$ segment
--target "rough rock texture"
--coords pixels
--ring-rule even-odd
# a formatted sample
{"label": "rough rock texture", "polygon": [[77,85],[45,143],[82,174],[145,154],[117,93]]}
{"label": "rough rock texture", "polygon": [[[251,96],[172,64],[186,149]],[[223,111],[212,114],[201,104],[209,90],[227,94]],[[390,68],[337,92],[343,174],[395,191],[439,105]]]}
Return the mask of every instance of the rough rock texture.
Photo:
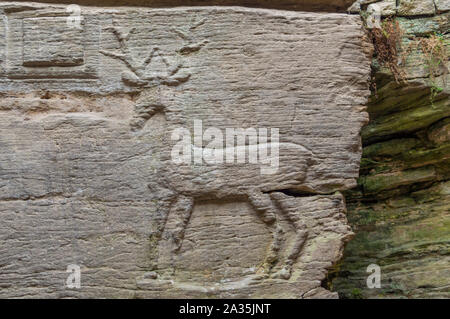
{"label": "rough rock texture", "polygon": [[435,2],[436,8],[438,12],[450,11],[450,1],[446,0],[435,0]]}
{"label": "rough rock texture", "polygon": [[[403,66],[406,82],[396,84],[389,69],[381,67],[375,59],[373,64],[377,90],[370,98],[368,109],[371,122],[362,130],[363,148],[360,177],[357,188],[345,194],[349,212],[348,217],[356,236],[346,248],[343,260],[330,275],[330,285],[343,298],[450,298],[450,198],[449,188],[450,166],[450,132],[449,128],[450,106],[450,80],[447,60],[434,69],[434,75],[430,77],[430,60],[419,47],[409,44],[432,38],[439,40],[449,53],[449,12],[427,17],[424,11],[421,17],[396,17],[403,33],[402,45],[403,51],[412,47]],[[374,263],[381,267],[381,289],[368,289],[366,285],[367,266]],[[420,1],[414,1],[418,8]]]}
{"label": "rough rock texture", "polygon": [[383,17],[396,15],[399,16],[410,17],[427,16],[431,16],[437,13],[445,12],[450,10],[450,0],[381,0],[357,0],[346,10],[351,13],[365,13],[369,5],[374,4],[380,9],[380,12]]}
{"label": "rough rock texture", "polygon": [[399,3],[397,12],[399,16],[403,16],[432,15],[435,13],[435,7],[434,0],[419,0],[421,1],[413,0],[400,0]]}
{"label": "rough rock texture", "polygon": [[[132,8],[82,8],[82,24],[74,30],[64,6],[2,3],[1,48],[0,191],[0,279],[0,297],[338,297],[320,286],[328,269],[340,259],[344,243],[353,235],[346,222],[344,201],[339,192],[356,186],[361,153],[360,129],[367,121],[365,110],[370,69],[369,47],[358,16],[293,12],[232,7],[207,7],[160,9]],[[269,162],[209,163],[195,157],[213,149],[198,137],[198,121],[202,124],[200,132],[213,127],[225,134],[227,128],[269,128],[269,139],[256,140],[249,138],[238,146],[227,145],[225,151],[270,150]],[[179,142],[172,138],[179,127],[187,130],[188,150],[193,152],[193,161],[177,163],[172,152]],[[81,265],[81,289],[71,290],[64,286],[68,264]],[[279,128],[279,141],[272,132],[271,128]],[[279,156],[272,151],[279,146]]]}

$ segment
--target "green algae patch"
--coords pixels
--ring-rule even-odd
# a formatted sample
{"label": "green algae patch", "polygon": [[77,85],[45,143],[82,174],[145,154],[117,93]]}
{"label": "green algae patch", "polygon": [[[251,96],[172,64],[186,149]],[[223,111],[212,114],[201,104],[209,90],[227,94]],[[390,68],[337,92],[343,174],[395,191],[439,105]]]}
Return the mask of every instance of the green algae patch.
{"label": "green algae patch", "polygon": [[415,150],[411,150],[406,152],[402,155],[403,159],[403,163],[404,163],[406,167],[417,167],[440,163],[450,159],[450,143],[431,149]]}
{"label": "green algae patch", "polygon": [[363,158],[393,157],[401,154],[416,147],[421,144],[420,140],[413,138],[402,138],[400,139],[395,139],[384,142],[373,144],[368,146],[363,149]]}
{"label": "green algae patch", "polygon": [[387,174],[383,174],[371,176],[367,176],[361,179],[360,180],[363,188],[364,194],[373,194],[378,193],[382,191],[393,189],[398,187],[415,183],[424,182],[433,180],[436,176],[436,172],[434,166],[429,166],[421,168],[403,171]]}
{"label": "green algae patch", "polygon": [[427,127],[443,118],[450,116],[450,103],[448,99],[443,99],[431,106],[429,105],[397,113],[384,117],[376,119],[362,130],[362,139],[367,144],[374,142],[399,134],[411,133]]}
{"label": "green algae patch", "polygon": [[[331,270],[332,276],[329,286],[343,298],[450,298],[450,101],[450,75],[448,71],[448,51],[450,47],[450,12],[431,16],[393,17],[398,24],[401,34],[396,57],[383,59],[375,55],[372,64],[373,76],[372,93],[367,108],[371,121],[362,131],[363,152],[357,188],[345,192],[349,222],[356,235],[346,246],[343,259]],[[369,289],[365,283],[369,274],[365,271],[371,263],[381,266],[381,289]],[[393,69],[386,61],[396,63]],[[397,81],[400,74],[404,75],[402,81]]]}
{"label": "green algae patch", "polygon": [[400,86],[394,81],[387,84],[377,91],[377,96],[371,96],[368,106],[368,111],[372,117],[376,117],[409,109],[419,106],[429,105],[430,88],[422,85],[412,86]]}

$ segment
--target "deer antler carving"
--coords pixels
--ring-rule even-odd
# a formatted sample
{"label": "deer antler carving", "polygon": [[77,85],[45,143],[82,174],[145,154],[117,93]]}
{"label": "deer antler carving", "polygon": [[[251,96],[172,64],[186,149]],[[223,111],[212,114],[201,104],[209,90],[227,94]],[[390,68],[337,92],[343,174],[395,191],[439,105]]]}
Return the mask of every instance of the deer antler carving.
{"label": "deer antler carving", "polygon": [[[190,76],[188,72],[183,72],[183,64],[179,60],[172,64],[166,58],[158,47],[153,47],[146,58],[142,60],[136,60],[133,56],[128,43],[129,38],[137,29],[132,27],[128,32],[124,32],[118,28],[113,20],[113,26],[106,29],[112,31],[116,38],[119,44],[119,52],[103,50],[99,51],[105,55],[122,61],[128,69],[122,73],[122,79],[126,85],[143,87],[146,86],[153,86],[158,84],[173,85],[178,85],[188,80]],[[206,40],[197,43],[193,43],[193,39],[191,35],[184,31],[174,29],[174,32],[183,39],[184,45],[176,52],[181,55],[187,55],[191,53],[199,51],[207,42]],[[159,57],[164,64],[167,70],[165,74],[157,73],[158,74],[147,73],[147,67],[155,57]],[[188,27],[191,32],[204,23],[206,18]]]}
{"label": "deer antler carving", "polygon": [[206,18],[194,23],[188,28],[188,31],[177,29],[173,29],[173,30],[184,42],[184,46],[177,51],[179,53],[182,55],[187,55],[191,53],[199,51],[202,47],[208,43],[208,41],[204,40],[200,42],[194,43],[194,40],[191,34],[198,27],[204,24],[206,20]]}

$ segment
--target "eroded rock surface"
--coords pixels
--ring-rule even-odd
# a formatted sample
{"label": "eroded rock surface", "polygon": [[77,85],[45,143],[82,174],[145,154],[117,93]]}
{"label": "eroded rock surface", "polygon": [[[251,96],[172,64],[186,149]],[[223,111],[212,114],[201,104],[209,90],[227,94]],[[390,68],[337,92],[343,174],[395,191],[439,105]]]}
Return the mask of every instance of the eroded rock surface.
{"label": "eroded rock surface", "polygon": [[[405,55],[406,61],[400,65],[405,73],[404,80],[397,84],[390,70],[374,58],[373,67],[377,89],[369,99],[368,110],[371,122],[362,130],[363,148],[360,176],[357,188],[345,194],[348,207],[349,220],[356,235],[346,248],[342,262],[336,268],[336,275],[331,284],[341,297],[348,298],[450,298],[450,195],[449,188],[450,166],[449,118],[450,114],[450,81],[448,55],[450,46],[449,1],[435,1],[436,15],[430,1],[400,1],[397,9],[399,17],[390,17],[400,25],[401,41],[401,56]],[[369,290],[366,283],[368,274],[366,270],[369,264],[378,264],[381,270],[381,287]],[[426,43],[435,39],[442,54],[437,67],[432,66],[437,57],[428,55],[417,43]],[[380,5],[385,2],[370,1]]]}
{"label": "eroded rock surface", "polygon": [[[2,3],[1,73],[0,164],[0,237],[2,244],[0,259],[0,297],[338,297],[320,286],[328,270],[341,256],[343,245],[353,235],[346,221],[344,200],[338,192],[356,186],[361,152],[360,129],[368,121],[364,106],[368,97],[369,51],[359,17],[337,14],[318,14],[232,7],[214,7],[159,9],[137,8],[82,8],[82,20],[79,26],[67,15],[66,6]],[[205,157],[212,148],[201,137],[210,127],[226,152],[258,152],[257,162],[206,162]],[[221,140],[229,128],[253,130],[259,134],[256,140],[249,137],[236,147]],[[81,265],[81,289],[66,288],[66,267],[71,264]],[[187,164],[173,155],[179,142],[180,132],[187,132],[188,146],[182,152],[189,155]],[[265,162],[261,162],[262,150],[270,150]]]}

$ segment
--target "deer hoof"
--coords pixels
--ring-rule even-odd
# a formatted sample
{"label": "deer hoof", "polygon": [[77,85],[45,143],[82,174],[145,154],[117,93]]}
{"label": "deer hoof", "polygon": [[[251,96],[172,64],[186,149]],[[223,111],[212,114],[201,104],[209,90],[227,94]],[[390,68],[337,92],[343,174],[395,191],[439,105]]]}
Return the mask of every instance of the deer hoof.
{"label": "deer hoof", "polygon": [[283,268],[272,275],[272,278],[275,279],[284,279],[286,280],[290,278],[291,276],[291,272],[290,268],[286,267]]}
{"label": "deer hoof", "polygon": [[158,274],[156,272],[152,271],[150,272],[148,272],[144,273],[144,279],[156,279],[158,278]]}

